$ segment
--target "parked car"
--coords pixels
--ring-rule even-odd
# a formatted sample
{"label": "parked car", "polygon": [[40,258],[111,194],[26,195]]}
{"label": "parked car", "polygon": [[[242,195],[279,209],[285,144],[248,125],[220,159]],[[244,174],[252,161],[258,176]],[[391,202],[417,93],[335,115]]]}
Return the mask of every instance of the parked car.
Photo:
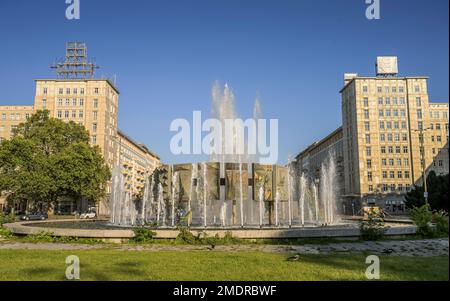
{"label": "parked car", "polygon": [[80,219],[92,219],[96,217],[96,212],[92,211],[91,212],[87,212],[80,214]]}
{"label": "parked car", "polygon": [[25,214],[21,216],[21,220],[27,220],[25,221],[34,220],[43,220],[48,219],[48,215],[47,213],[39,212],[35,212],[33,213]]}

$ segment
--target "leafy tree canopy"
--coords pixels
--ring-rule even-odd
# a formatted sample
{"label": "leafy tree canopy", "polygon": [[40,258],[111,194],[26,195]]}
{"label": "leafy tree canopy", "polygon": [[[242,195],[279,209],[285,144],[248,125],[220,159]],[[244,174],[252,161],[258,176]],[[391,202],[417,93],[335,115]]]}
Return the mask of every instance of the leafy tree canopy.
{"label": "leafy tree canopy", "polygon": [[16,200],[39,201],[49,204],[56,201],[59,197],[68,196],[78,200],[82,198],[97,201],[104,197],[106,185],[111,175],[109,169],[105,163],[99,147],[89,145],[89,134],[84,127],[73,122],[64,122],[58,119],[49,117],[49,111],[38,111],[25,122],[16,128],[12,139],[4,141],[0,144],[0,190],[9,192],[9,199]]}
{"label": "leafy tree canopy", "polygon": [[[430,206],[432,210],[443,210],[448,211],[449,206],[449,174],[442,176],[437,176],[434,171],[430,171],[427,177],[427,181],[428,201]],[[424,186],[415,186],[406,196],[406,204],[408,208],[416,207],[420,207],[425,204],[424,193]]]}

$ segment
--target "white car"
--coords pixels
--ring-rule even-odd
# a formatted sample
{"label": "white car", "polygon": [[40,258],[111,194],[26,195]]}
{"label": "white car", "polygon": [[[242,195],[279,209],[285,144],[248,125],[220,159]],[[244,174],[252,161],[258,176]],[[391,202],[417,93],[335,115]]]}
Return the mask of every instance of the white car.
{"label": "white car", "polygon": [[80,215],[80,219],[92,219],[96,217],[96,213],[94,212],[85,212],[87,213],[83,213]]}

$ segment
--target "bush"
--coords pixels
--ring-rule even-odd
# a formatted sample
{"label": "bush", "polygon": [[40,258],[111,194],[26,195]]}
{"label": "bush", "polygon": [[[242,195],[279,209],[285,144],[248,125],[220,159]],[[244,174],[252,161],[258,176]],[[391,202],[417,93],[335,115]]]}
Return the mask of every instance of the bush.
{"label": "bush", "polygon": [[434,237],[435,235],[435,230],[434,232],[431,226],[433,215],[428,204],[426,204],[420,207],[413,207],[413,208],[409,210],[411,217],[414,223],[417,227],[417,231],[416,233],[420,236],[429,238],[430,237]]}
{"label": "bush", "polygon": [[155,235],[156,237],[156,232],[154,232],[147,228],[143,227],[137,227],[133,229],[134,235],[134,236],[132,239],[132,241],[140,243],[148,243],[153,242]]}
{"label": "bush", "polygon": [[440,212],[435,212],[432,219],[436,226],[435,230],[437,234],[441,236],[444,235],[448,236],[449,232],[449,219],[448,214],[444,211],[438,211]]}
{"label": "bush", "polygon": [[26,240],[32,242],[54,242],[55,238],[56,238],[54,234],[51,232],[50,232],[43,231],[36,234],[30,234],[25,237]]}
{"label": "bush", "polygon": [[198,244],[201,242],[202,238],[199,236],[201,235],[200,233],[198,237],[191,233],[188,228],[182,226],[178,226],[177,229],[179,230],[179,234],[177,236],[176,241],[188,244]]}
{"label": "bush", "polygon": [[362,239],[365,240],[373,241],[382,239],[384,237],[386,230],[387,232],[388,227],[385,227],[383,222],[381,218],[376,217],[373,213],[369,213],[368,216],[368,220],[366,221],[361,221],[360,226],[360,234]]}
{"label": "bush", "polygon": [[6,228],[0,227],[0,237],[5,238],[9,238],[13,236],[13,234],[10,230]]}
{"label": "bush", "polygon": [[16,218],[16,217],[13,213],[7,214],[2,213],[4,212],[0,212],[0,227],[4,224],[8,223],[12,223],[15,222]]}

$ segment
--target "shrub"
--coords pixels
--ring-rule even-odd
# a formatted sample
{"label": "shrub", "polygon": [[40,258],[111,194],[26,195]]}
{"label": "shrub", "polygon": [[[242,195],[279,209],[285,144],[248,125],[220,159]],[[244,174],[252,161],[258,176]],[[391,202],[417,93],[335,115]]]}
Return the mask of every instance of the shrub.
{"label": "shrub", "polygon": [[31,234],[27,235],[25,239],[28,241],[33,242],[54,242],[55,238],[56,238],[54,234],[51,232],[50,232],[43,231],[36,234]]}
{"label": "shrub", "polygon": [[10,230],[6,228],[0,227],[0,237],[5,238],[9,238],[13,236],[13,234]]}
{"label": "shrub", "polygon": [[428,204],[426,204],[420,207],[413,207],[413,208],[409,210],[411,217],[414,223],[417,227],[417,234],[423,237],[433,237],[435,236],[435,232],[433,230],[431,226],[433,215]]}
{"label": "shrub", "polygon": [[135,227],[134,230],[133,228],[134,236],[132,239],[132,241],[140,243],[148,243],[153,242],[155,235],[156,237],[156,232],[150,230],[150,229],[143,227]]}
{"label": "shrub", "polygon": [[366,221],[361,221],[360,226],[360,234],[362,239],[365,240],[373,241],[382,239],[384,237],[386,230],[387,232],[388,227],[385,227],[383,222],[381,218],[376,217],[373,213],[369,213],[368,216],[368,220]]}
{"label": "shrub", "polygon": [[188,228],[182,226],[178,226],[177,229],[179,230],[179,234],[177,236],[176,241],[188,244],[197,244],[201,242],[200,233],[197,237],[191,232],[190,232]]}
{"label": "shrub", "polygon": [[11,213],[9,214],[5,214],[2,212],[0,212],[0,227],[4,224],[8,223],[12,223],[15,222],[16,218],[15,214]]}
{"label": "shrub", "polygon": [[449,219],[448,214],[444,211],[438,211],[440,212],[435,212],[432,219],[436,226],[435,230],[437,233],[437,235],[447,235],[448,237],[449,231]]}

